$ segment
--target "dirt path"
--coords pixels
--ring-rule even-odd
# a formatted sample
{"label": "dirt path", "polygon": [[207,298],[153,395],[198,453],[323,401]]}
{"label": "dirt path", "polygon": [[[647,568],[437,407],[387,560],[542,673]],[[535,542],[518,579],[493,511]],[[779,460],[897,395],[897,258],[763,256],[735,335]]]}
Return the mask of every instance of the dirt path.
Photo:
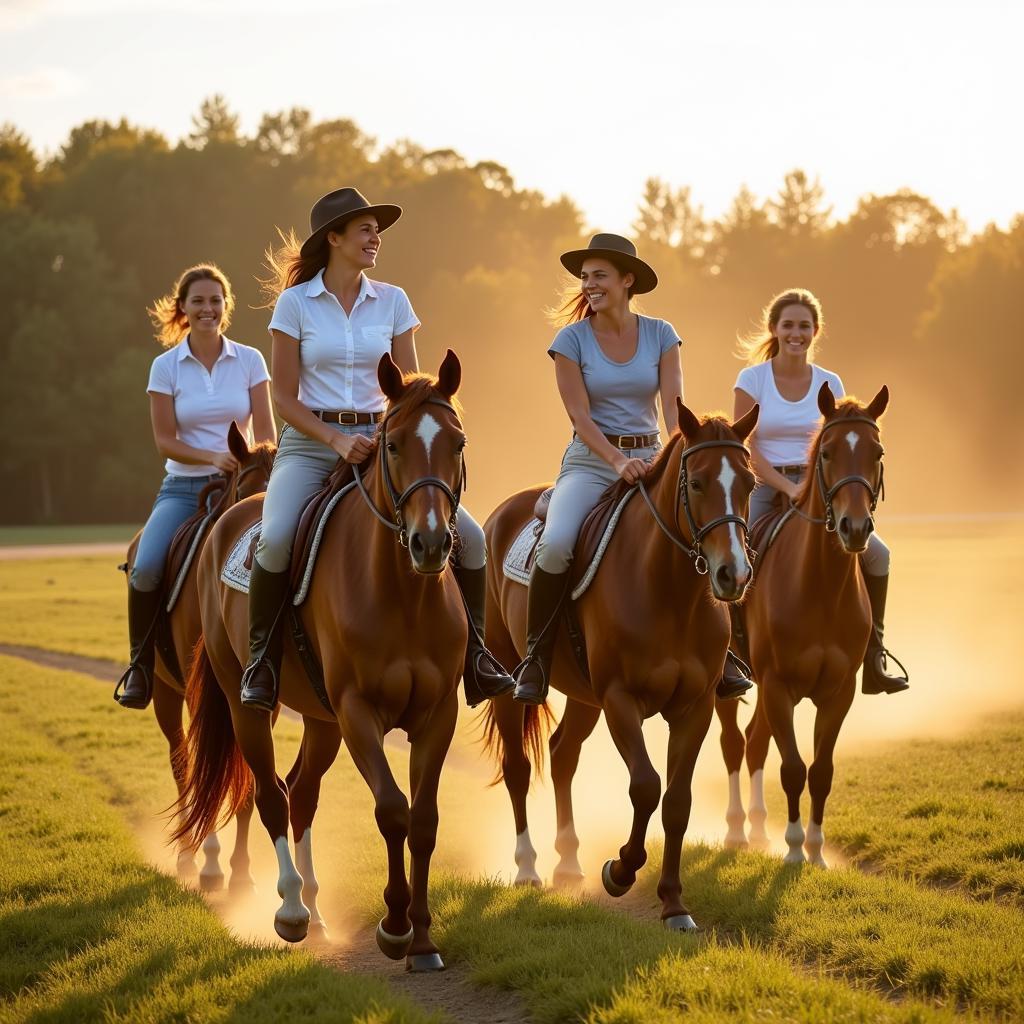
{"label": "dirt path", "polygon": [[[345,944],[313,951],[322,962],[341,972],[383,978],[394,992],[403,995],[425,1011],[444,1014],[461,1024],[528,1024],[531,1019],[517,995],[511,991],[471,984],[469,967],[459,963],[449,964],[443,973],[416,975],[406,973],[404,962],[389,961],[377,949],[373,929],[362,929],[351,936]],[[17,657],[45,667],[74,671],[110,683],[116,682],[123,670],[122,666],[104,659],[54,652],[31,647],[0,643],[0,655]],[[225,909],[220,898],[214,896],[207,901],[222,917]]]}
{"label": "dirt path", "polygon": [[128,542],[92,542],[90,543],[79,543],[36,545],[20,545],[0,546],[0,561],[40,559],[115,554],[123,555],[128,547]]}

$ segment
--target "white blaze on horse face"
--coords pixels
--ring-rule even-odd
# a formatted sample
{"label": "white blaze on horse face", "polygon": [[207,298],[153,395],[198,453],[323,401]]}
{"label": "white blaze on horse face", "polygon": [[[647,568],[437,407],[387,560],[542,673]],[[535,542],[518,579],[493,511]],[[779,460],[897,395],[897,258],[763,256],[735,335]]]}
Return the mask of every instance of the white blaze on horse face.
{"label": "white blaze on horse face", "polygon": [[[727,457],[722,456],[722,467],[718,479],[723,488],[725,495],[725,515],[734,515],[732,488],[737,478],[737,474],[730,464]],[[730,522],[728,526],[732,552],[734,559],[734,571],[738,579],[746,575],[746,556],[744,546],[741,541],[736,524]]]}
{"label": "white blaze on horse face", "polygon": [[432,531],[436,530],[438,523],[437,515],[434,509],[430,507],[427,517],[427,523],[428,529]]}
{"label": "white blaze on horse face", "polygon": [[859,439],[859,435],[855,431],[850,430],[845,437],[850,447],[852,453],[855,449]]}
{"label": "white blaze on horse face", "polygon": [[437,435],[441,431],[441,427],[433,416],[429,413],[424,413],[416,430],[416,434],[424,443],[428,460],[430,457],[430,453],[433,441]]}

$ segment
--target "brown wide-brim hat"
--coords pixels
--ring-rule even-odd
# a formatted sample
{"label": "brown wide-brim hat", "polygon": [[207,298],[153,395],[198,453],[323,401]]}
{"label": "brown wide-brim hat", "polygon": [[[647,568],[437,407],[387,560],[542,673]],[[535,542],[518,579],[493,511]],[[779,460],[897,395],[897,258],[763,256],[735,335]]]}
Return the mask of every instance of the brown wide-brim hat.
{"label": "brown wide-brim hat", "polygon": [[378,231],[382,232],[395,223],[402,214],[402,208],[396,205],[386,204],[372,205],[356,188],[346,187],[327,193],[315,203],[310,214],[310,236],[301,244],[300,254],[305,257],[313,254],[330,230],[339,230],[349,220],[356,216],[369,213],[376,216],[378,223]]}
{"label": "brown wide-brim hat", "polygon": [[592,257],[602,257],[608,259],[623,273],[629,272],[635,276],[634,294],[642,294],[650,292],[657,286],[658,278],[653,268],[637,256],[636,247],[628,238],[612,233],[598,233],[592,237],[586,249],[572,250],[561,255],[560,260],[563,266],[575,277],[579,277],[585,260]]}

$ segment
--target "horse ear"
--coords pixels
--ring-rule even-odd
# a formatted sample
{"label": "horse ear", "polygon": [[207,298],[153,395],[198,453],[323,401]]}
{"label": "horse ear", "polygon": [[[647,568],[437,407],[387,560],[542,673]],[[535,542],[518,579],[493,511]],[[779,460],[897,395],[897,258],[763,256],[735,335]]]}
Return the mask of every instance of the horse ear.
{"label": "horse ear", "polygon": [[835,397],[832,392],[827,381],[825,381],[820,388],[818,395],[818,406],[825,419],[828,420],[834,416],[836,409]]}
{"label": "horse ear", "polygon": [[240,463],[244,463],[248,458],[250,454],[250,450],[247,441],[239,429],[235,421],[232,421],[228,430],[227,440],[229,450]]}
{"label": "horse ear", "polygon": [[868,416],[872,419],[877,420],[883,413],[887,407],[889,400],[889,394],[887,386],[883,385],[882,387],[869,404],[866,410]]}
{"label": "horse ear", "polygon": [[700,429],[700,423],[697,417],[685,405],[677,395],[676,399],[678,422],[681,431],[683,435],[687,440],[692,442],[696,437]]}
{"label": "horse ear", "polygon": [[397,401],[405,390],[405,386],[401,372],[390,353],[385,352],[378,363],[378,381],[382,391],[391,402]]}
{"label": "horse ear", "polygon": [[732,424],[732,429],[740,441],[745,441],[755,427],[759,414],[759,404],[754,404],[752,408],[739,419]]}
{"label": "horse ear", "polygon": [[446,353],[438,372],[438,388],[449,400],[458,390],[461,383],[461,364],[456,354],[450,348]]}

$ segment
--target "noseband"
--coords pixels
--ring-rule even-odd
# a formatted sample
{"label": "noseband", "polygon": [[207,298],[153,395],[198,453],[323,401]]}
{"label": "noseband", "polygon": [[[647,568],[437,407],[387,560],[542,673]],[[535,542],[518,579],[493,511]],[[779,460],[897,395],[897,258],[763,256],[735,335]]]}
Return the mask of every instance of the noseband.
{"label": "noseband", "polygon": [[721,525],[730,523],[734,524],[743,531],[745,548],[748,529],[746,519],[734,514],[722,514],[699,528],[691,511],[688,493],[689,476],[687,465],[688,458],[696,452],[711,448],[739,448],[749,460],[749,453],[744,443],[727,440],[717,440],[698,443],[681,452],[679,474],[675,493],[674,512],[675,521],[678,522],[680,501],[683,509],[693,543],[688,543],[682,538],[675,535],[663,521],[651,499],[642,480],[638,484],[641,493],[658,526],[673,544],[685,552],[694,562],[695,571],[700,575],[706,575],[709,569],[708,562],[702,551],[702,540],[712,530]]}
{"label": "noseband", "polygon": [[[399,493],[392,480],[387,461],[387,424],[393,413],[390,409],[380,424],[378,447],[380,464],[379,469],[392,505],[393,516],[389,519],[376,507],[363,482],[359,466],[353,463],[354,477],[361,495],[375,517],[387,528],[398,534],[399,545],[408,547],[408,536],[404,521],[403,508],[412,495],[418,490],[425,487],[437,487],[448,499],[452,508],[447,526],[454,534],[461,495],[466,483],[466,471],[464,454],[460,455],[461,469],[458,486],[454,491],[446,482],[435,476],[420,477]],[[424,404],[438,405],[451,411],[458,421],[458,414],[451,404],[441,399],[429,398]]]}
{"label": "noseband", "polygon": [[[832,533],[836,531],[837,527],[832,503],[835,495],[841,488],[851,483],[856,483],[865,487],[870,495],[870,513],[872,520],[879,500],[884,500],[884,467],[880,461],[877,486],[872,484],[868,479],[859,474],[849,475],[842,478],[831,486],[827,487],[824,474],[823,454],[819,443],[818,455],[815,464],[815,473],[818,486],[825,508],[825,518],[816,522],[824,522],[826,531]],[[834,427],[854,423],[865,423],[879,431],[879,425],[874,419],[863,416],[835,419],[823,425],[821,434]]]}

